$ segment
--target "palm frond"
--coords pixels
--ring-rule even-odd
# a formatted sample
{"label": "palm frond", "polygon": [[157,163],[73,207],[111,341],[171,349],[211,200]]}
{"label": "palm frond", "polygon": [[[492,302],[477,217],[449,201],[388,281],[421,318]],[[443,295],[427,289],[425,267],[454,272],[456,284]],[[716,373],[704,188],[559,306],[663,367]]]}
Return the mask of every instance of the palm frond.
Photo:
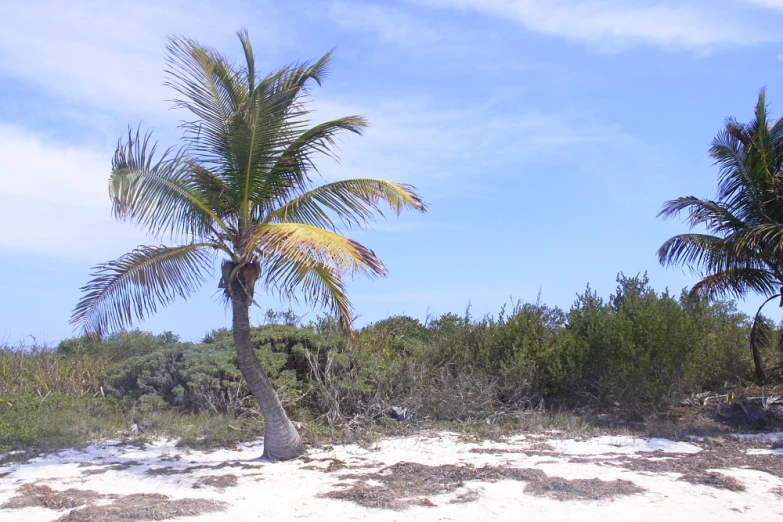
{"label": "palm frond", "polygon": [[271,166],[279,155],[285,150],[306,130],[307,122],[305,118],[309,111],[298,100],[307,93],[307,83],[312,80],[320,85],[326,73],[331,56],[331,51],[314,64],[305,63],[286,67],[266,77],[254,91],[241,111],[239,124],[232,128],[232,143],[239,167],[235,180],[241,196],[241,222],[243,227],[258,213],[255,207],[260,203],[256,195],[259,188],[264,186]]}
{"label": "palm frond", "polygon": [[156,246],[141,246],[116,260],[94,267],[91,281],[80,289],[84,294],[74,310],[70,322],[81,327],[86,331],[100,336],[108,330],[119,330],[131,325],[134,319],[140,320],[156,311],[159,305],[166,306],[178,296],[185,298],[195,291],[204,281],[202,273],[210,269],[213,258],[211,254],[214,246],[208,243],[195,243],[177,247]]}
{"label": "palm frond", "polygon": [[761,313],[764,306],[773,299],[780,297],[779,293],[768,298],[759,308],[754,318],[750,335],[750,350],[754,363],[756,374],[756,378],[763,383],[765,379],[765,375],[760,354],[761,349],[769,346],[772,338],[772,331],[769,325]]}
{"label": "palm frond", "polygon": [[332,314],[337,316],[342,328],[346,335],[350,335],[352,320],[352,306],[348,298],[343,280],[340,274],[332,268],[312,258],[289,257],[284,252],[279,252],[266,260],[263,276],[263,284],[267,291],[277,292],[284,299],[296,301],[299,293],[303,294],[305,302],[312,306],[326,306]]}
{"label": "palm frond", "polygon": [[259,205],[260,209],[256,219],[263,219],[263,211],[270,208],[266,202],[277,202],[287,199],[292,192],[303,192],[310,180],[309,175],[310,171],[318,172],[312,157],[316,153],[320,153],[338,160],[334,150],[336,146],[336,138],[339,133],[346,131],[361,135],[363,128],[367,126],[366,120],[358,116],[350,116],[326,122],[307,129],[294,139],[279,155],[262,182],[253,193],[253,201]]}
{"label": "palm frond", "polygon": [[706,234],[689,233],[677,235],[664,242],[657,252],[660,263],[665,266],[670,266],[683,264],[689,266],[693,272],[709,267],[726,265],[727,252],[723,247],[725,240],[717,236]]}
{"label": "palm frond", "polygon": [[246,29],[238,31],[237,35],[242,46],[245,59],[246,68],[245,69],[245,80],[247,87],[248,93],[253,93],[255,89],[255,59],[248,33]]}
{"label": "palm frond", "polygon": [[761,268],[735,267],[708,275],[694,285],[691,290],[691,294],[712,298],[729,296],[735,298],[742,298],[752,291],[766,295],[777,290],[779,284],[774,275],[769,271]]}
{"label": "palm frond", "polygon": [[779,259],[783,258],[783,224],[771,222],[748,227],[739,231],[730,237],[732,246],[737,251],[744,250],[748,252],[752,252],[759,258],[773,259]]}
{"label": "palm frond", "polygon": [[340,276],[353,274],[360,272],[371,277],[386,276],[386,269],[382,262],[372,251],[356,241],[329,230],[303,223],[272,223],[257,226],[243,247],[246,252],[256,252],[262,257],[282,256],[295,262],[307,264],[314,261],[329,268]]}
{"label": "palm frond", "polygon": [[114,156],[110,181],[110,194],[112,198],[114,215],[119,219],[130,219],[144,228],[154,236],[165,235],[203,238],[210,235],[211,226],[215,225],[229,232],[225,224],[212,210],[197,180],[192,174],[193,167],[183,153],[164,152],[160,158],[155,159],[156,145],[150,141],[150,133],[142,136],[138,130],[135,135],[129,130],[127,142],[120,141]]}
{"label": "palm frond", "polygon": [[231,128],[234,123],[240,108],[246,101],[249,94],[245,85],[226,59],[216,51],[189,39],[174,37],[169,39],[166,49],[167,79],[165,83],[183,96],[173,102],[175,108],[184,108],[195,116],[197,120],[184,122],[182,126],[185,132],[185,139],[192,153],[197,155],[200,161],[206,165],[219,165],[224,170],[235,171],[240,168],[231,145]]}
{"label": "palm frond", "polygon": [[417,210],[426,213],[426,205],[410,185],[389,181],[363,178],[338,181],[317,187],[291,200],[267,216],[266,222],[303,223],[315,226],[336,229],[332,216],[337,216],[344,224],[362,227],[375,218],[375,212],[383,216],[381,203],[385,203],[397,216],[405,209]]}
{"label": "palm frond", "polygon": [[720,132],[714,140],[710,149],[710,154],[715,160],[719,167],[718,190],[717,199],[733,212],[741,216],[744,221],[757,222],[763,207],[765,195],[757,181],[752,160],[749,156],[752,145],[745,145],[744,141],[752,138],[744,135],[744,128],[741,132],[738,126],[732,127],[729,121],[726,130]]}
{"label": "palm frond", "polygon": [[657,216],[666,219],[677,216],[682,212],[688,210],[688,223],[691,228],[704,224],[709,230],[718,233],[729,233],[745,227],[745,222],[733,214],[727,207],[716,201],[700,199],[692,196],[667,201]]}

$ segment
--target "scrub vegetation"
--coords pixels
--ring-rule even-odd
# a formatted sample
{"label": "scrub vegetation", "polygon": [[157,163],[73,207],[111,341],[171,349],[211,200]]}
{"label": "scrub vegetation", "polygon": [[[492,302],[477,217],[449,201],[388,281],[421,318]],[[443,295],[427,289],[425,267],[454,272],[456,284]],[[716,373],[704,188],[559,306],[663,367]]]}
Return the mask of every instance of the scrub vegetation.
{"label": "scrub vegetation", "polygon": [[[753,321],[730,302],[654,291],[645,276],[618,275],[616,291],[605,299],[588,287],[567,311],[538,303],[516,303],[486,317],[450,313],[421,322],[411,317],[395,316],[364,327],[346,341],[338,320],[327,316],[303,325],[292,312],[269,312],[266,324],[251,329],[252,350],[265,367],[285,409],[308,443],[329,438],[365,438],[374,434],[434,425],[510,429],[530,428],[530,412],[546,416],[549,411],[552,422],[565,422],[562,412],[576,412],[586,418],[609,415],[615,419],[638,423],[680,403],[682,399],[708,390],[725,393],[727,402],[732,389],[750,384],[756,375],[748,343]],[[108,437],[172,436],[191,446],[227,445],[260,437],[264,430],[261,415],[237,365],[233,336],[228,328],[207,332],[199,343],[183,343],[171,332],[155,335],[136,330],[116,333],[102,340],[86,337],[66,338],[55,347],[23,346],[0,348],[0,451],[35,448],[54,449]],[[772,347],[761,352],[768,365],[768,378],[780,380],[781,354]]]}

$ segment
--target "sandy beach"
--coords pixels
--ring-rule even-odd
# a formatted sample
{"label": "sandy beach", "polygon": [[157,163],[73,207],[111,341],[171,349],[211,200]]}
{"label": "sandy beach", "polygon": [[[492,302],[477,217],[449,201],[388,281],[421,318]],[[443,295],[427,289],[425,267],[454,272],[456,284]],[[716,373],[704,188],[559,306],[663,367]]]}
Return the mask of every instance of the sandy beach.
{"label": "sandy beach", "polygon": [[613,436],[584,439],[563,438],[559,433],[522,434],[495,441],[473,441],[457,434],[441,432],[383,439],[369,445],[340,445],[311,448],[306,457],[292,461],[273,463],[259,460],[263,448],[260,442],[217,451],[195,451],[177,447],[173,442],[160,440],[141,446],[115,441],[43,455],[26,462],[0,466],[0,521],[158,520],[313,520],[559,520],[682,520],[699,521],[773,520],[783,517],[783,450],[771,448],[783,434],[684,441]]}

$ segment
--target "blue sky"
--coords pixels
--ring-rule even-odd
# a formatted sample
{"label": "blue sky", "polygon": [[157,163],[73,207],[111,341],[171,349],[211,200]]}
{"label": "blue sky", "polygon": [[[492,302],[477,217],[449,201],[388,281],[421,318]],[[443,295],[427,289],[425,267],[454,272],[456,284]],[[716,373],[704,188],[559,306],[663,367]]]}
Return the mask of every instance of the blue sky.
{"label": "blue sky", "polygon": [[[430,213],[383,220],[373,230],[352,234],[385,260],[390,277],[377,281],[355,280],[348,285],[360,325],[402,312],[417,317],[463,311],[470,302],[473,314],[495,313],[512,298],[546,303],[568,308],[587,283],[605,297],[615,288],[616,273],[648,272],[653,287],[677,292],[696,281],[687,271],[659,267],[654,253],[665,239],[686,229],[682,223],[655,218],[664,200],[687,195],[714,196],[716,173],[706,151],[728,115],[748,121],[760,88],[766,87],[773,116],[782,115],[783,0],[643,1],[583,0],[451,0],[280,2],[51,2],[35,1],[5,3],[0,42],[0,217],[0,341],[54,342],[73,334],[68,319],[93,266],[150,241],[130,225],[112,221],[106,183],[114,145],[130,123],[152,129],[163,144],[177,144],[180,115],[169,108],[173,92],[162,85],[165,36],[183,34],[239,59],[236,29],[248,28],[260,69],[268,71],[293,61],[314,60],[336,46],[331,77],[311,94],[315,121],[352,114],[367,116],[371,126],[363,137],[347,137],[340,143],[341,164],[325,158],[318,164],[325,180],[366,175],[413,183],[430,206]],[[217,277],[191,300],[174,304],[138,326],[156,332],[172,330],[186,339],[198,339],[209,329],[230,325],[230,316],[215,297]],[[282,307],[272,296],[259,296],[262,308]],[[750,313],[762,300],[752,297],[740,307]],[[298,307],[308,320],[319,312]],[[250,316],[258,323],[264,313],[256,308]]]}

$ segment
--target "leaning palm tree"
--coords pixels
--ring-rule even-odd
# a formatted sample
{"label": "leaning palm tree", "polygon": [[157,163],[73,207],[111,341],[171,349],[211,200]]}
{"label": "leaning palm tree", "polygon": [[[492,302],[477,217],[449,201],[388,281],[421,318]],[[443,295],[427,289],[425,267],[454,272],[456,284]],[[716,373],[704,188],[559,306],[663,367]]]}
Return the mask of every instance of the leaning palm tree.
{"label": "leaning palm tree", "polygon": [[761,313],[763,306],[783,293],[783,167],[783,118],[770,123],[763,89],[756,104],[754,120],[745,125],[729,118],[724,128],[712,142],[710,153],[719,167],[718,190],[716,200],[682,197],[665,203],[659,215],[668,218],[687,210],[689,227],[705,227],[708,233],[691,233],[674,236],[665,242],[657,252],[662,265],[684,264],[703,278],[692,287],[691,294],[712,297],[743,298],[751,293],[759,293],[767,298],[754,317],[750,335],[750,347],[757,379],[764,382],[765,376],[759,349],[771,341],[771,330]]}
{"label": "leaning palm tree", "polygon": [[293,459],[304,451],[298,434],[288,417],[251,345],[249,311],[258,287],[287,299],[303,295],[307,303],[329,307],[347,334],[351,327],[352,307],[346,295],[345,278],[357,273],[384,277],[387,269],[371,250],[341,234],[340,229],[367,225],[385,205],[398,214],[405,209],[426,210],[423,202],[410,185],[375,179],[349,179],[316,186],[311,179],[316,154],[334,155],[335,138],[344,131],[360,134],[367,121],[355,115],[309,126],[305,97],[310,81],[321,84],[331,58],[331,51],[315,63],[293,64],[258,79],[253,52],[246,33],[239,32],[245,62],[237,67],[215,51],[186,38],[171,38],[167,46],[168,84],[180,95],[174,106],[189,111],[193,119],[182,123],[184,146],[158,154],[149,134],[131,132],[117,144],[108,186],[115,216],[138,224],[156,240],[170,239],[180,246],[141,246],[118,259],[96,267],[71,320],[94,335],[126,327],[179,297],[188,298],[205,280],[205,276],[222,257],[220,285],[233,313],[233,334],[239,368],[265,420],[264,457],[273,460]]}

